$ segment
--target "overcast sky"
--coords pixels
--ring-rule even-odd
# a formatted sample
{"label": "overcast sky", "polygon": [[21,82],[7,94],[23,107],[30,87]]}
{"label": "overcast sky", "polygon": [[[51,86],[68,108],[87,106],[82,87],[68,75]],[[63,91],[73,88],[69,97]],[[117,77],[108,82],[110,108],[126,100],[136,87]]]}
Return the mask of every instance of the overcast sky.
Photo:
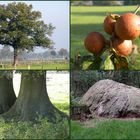
{"label": "overcast sky", "polygon": [[[61,48],[65,48],[69,50],[69,2],[67,1],[21,1],[28,4],[32,4],[33,5],[33,9],[36,10],[40,11],[42,14],[42,19],[43,19],[45,23],[52,23],[56,28],[51,38],[55,43],[54,49],[55,47],[57,51],[58,50]],[[0,4],[6,4],[11,2],[13,1],[0,1]],[[39,47],[37,51],[43,51]],[[19,0],[18,2],[20,2]]]}

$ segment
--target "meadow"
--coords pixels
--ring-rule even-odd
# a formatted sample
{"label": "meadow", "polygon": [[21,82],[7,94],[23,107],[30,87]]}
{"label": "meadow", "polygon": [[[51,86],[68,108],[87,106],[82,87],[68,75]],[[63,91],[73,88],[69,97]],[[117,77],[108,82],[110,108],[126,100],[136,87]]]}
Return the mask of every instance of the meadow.
{"label": "meadow", "polygon": [[[84,40],[88,33],[93,31],[102,33],[106,38],[110,38],[109,37],[105,32],[103,28],[103,22],[107,14],[110,13],[122,14],[126,12],[133,12],[136,8],[138,6],[89,6],[91,7],[85,6],[72,6],[71,9],[71,58],[73,58],[79,53],[82,55],[87,55],[91,54],[84,48]],[[140,69],[140,56],[138,53],[137,55],[133,57],[133,64],[132,69]],[[140,39],[138,38],[132,41],[134,43],[138,46],[139,46],[140,44]],[[140,11],[136,14],[140,15]],[[138,48],[138,52],[140,48],[138,47]]]}
{"label": "meadow", "polygon": [[68,70],[69,68],[69,62],[64,60],[65,61],[61,60],[63,61],[52,61],[54,60],[50,61],[42,62],[40,61],[26,62],[27,61],[23,62],[19,62],[18,66],[16,66],[16,68],[12,66],[12,62],[5,62],[5,63],[3,62],[0,66],[0,70],[12,70],[16,69],[21,70],[27,70],[25,69],[30,70],[53,70],[51,69],[56,70],[65,70],[63,69]]}

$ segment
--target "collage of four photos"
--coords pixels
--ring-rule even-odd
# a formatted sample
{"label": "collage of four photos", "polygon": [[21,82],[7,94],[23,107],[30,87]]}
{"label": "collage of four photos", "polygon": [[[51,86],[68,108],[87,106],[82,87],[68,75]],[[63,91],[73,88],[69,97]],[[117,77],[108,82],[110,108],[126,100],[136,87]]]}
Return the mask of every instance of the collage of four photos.
{"label": "collage of four photos", "polygon": [[68,1],[13,1],[0,1],[0,139],[139,139],[140,135],[139,131],[140,127],[140,49],[140,0],[82,0],[76,1],[74,0]]}

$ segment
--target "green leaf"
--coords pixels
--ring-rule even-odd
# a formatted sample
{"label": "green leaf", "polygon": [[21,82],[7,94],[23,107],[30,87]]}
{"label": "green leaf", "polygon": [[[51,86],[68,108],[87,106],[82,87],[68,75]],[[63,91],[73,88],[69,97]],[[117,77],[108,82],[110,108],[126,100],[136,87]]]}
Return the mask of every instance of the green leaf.
{"label": "green leaf", "polygon": [[90,70],[100,70],[101,65],[102,61],[101,57],[96,57],[93,61],[88,67],[87,69]]}
{"label": "green leaf", "polygon": [[[93,63],[94,62],[84,61],[82,65],[82,69],[85,70],[87,70],[88,69],[89,71],[89,68]],[[92,69],[92,68],[91,67],[91,69]]]}
{"label": "green leaf", "polygon": [[110,57],[112,56],[108,56],[104,62],[104,70],[114,70],[114,66],[112,62]]}

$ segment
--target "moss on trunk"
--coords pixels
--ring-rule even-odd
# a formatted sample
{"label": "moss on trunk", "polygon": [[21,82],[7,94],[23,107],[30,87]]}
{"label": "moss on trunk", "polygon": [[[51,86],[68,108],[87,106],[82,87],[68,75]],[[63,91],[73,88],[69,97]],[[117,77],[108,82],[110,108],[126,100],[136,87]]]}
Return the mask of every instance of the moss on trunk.
{"label": "moss on trunk", "polygon": [[15,103],[16,99],[16,97],[13,89],[12,78],[9,78],[3,75],[1,75],[0,80],[0,114],[1,114],[9,110],[10,107]]}
{"label": "moss on trunk", "polygon": [[[66,116],[65,115],[65,114],[61,112],[56,108],[53,105],[50,101],[46,90],[46,72],[44,71],[23,71],[22,74],[21,81],[21,85],[19,94],[18,98],[15,103],[13,107],[6,113],[2,115],[5,119],[13,119],[19,121],[19,120],[26,121],[36,121],[40,115],[42,117],[47,117],[49,122],[50,121],[55,122],[56,120],[61,119]],[[54,86],[55,88],[55,85]]]}

